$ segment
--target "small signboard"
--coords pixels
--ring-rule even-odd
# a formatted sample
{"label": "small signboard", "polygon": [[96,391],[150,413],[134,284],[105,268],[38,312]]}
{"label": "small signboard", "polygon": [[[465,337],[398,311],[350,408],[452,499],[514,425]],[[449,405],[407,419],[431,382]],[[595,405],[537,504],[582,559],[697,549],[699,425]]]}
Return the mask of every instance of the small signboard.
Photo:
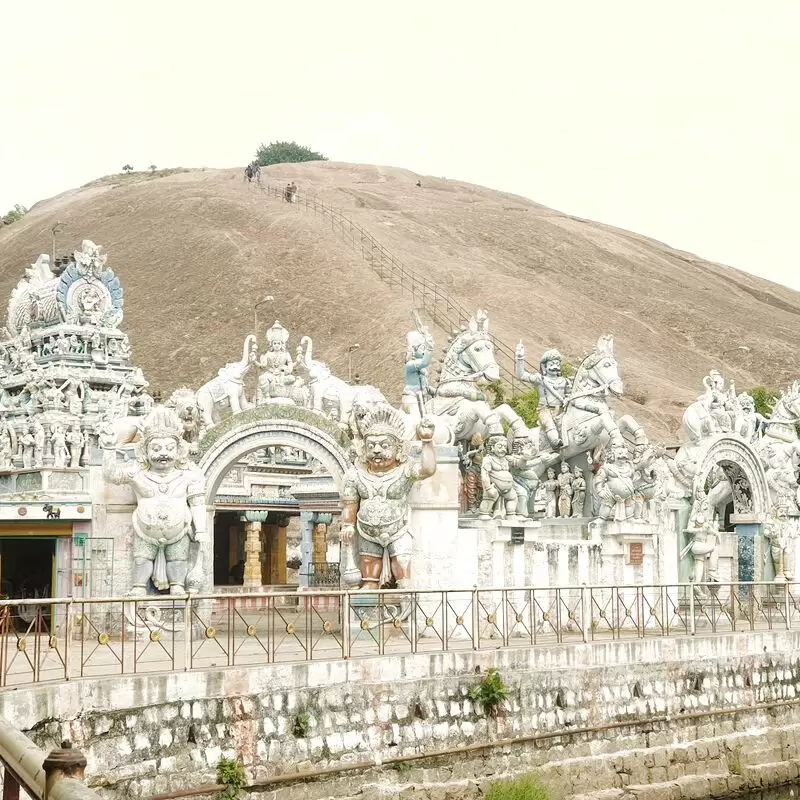
{"label": "small signboard", "polygon": [[512,544],[524,544],[525,538],[525,529],[522,527],[511,527],[511,536],[510,540]]}
{"label": "small signboard", "polygon": [[639,542],[629,543],[629,564],[634,565],[642,565],[643,561],[643,543]]}
{"label": "small signboard", "polygon": [[73,536],[73,543],[77,546],[82,547],[86,545],[88,534],[84,533],[75,533]]}

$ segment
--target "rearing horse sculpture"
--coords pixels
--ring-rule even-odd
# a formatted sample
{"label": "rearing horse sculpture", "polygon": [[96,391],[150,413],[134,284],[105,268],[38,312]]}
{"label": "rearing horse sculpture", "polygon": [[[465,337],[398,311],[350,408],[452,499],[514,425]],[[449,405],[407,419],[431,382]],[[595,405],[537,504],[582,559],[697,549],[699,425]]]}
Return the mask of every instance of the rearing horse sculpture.
{"label": "rearing horse sculpture", "polygon": [[[608,404],[609,396],[621,396],[623,392],[623,383],[619,375],[617,361],[613,353],[613,337],[604,335],[598,342],[596,349],[584,358],[576,373],[561,424],[562,429],[561,438],[563,445],[560,455],[562,460],[592,450],[595,462],[600,450],[609,442],[612,446],[624,444],[626,439],[633,444],[633,459],[638,462],[648,442],[645,432],[632,416],[624,415],[615,421]],[[546,438],[542,434],[541,445],[543,450],[548,449]]]}
{"label": "rearing horse sculpture", "polygon": [[503,422],[507,423],[514,438],[532,438],[533,434],[514,410],[506,404],[491,408],[481,388],[500,378],[500,369],[495,357],[494,347],[488,333],[488,314],[480,309],[470,320],[469,324],[452,339],[444,355],[439,382],[431,397],[420,396],[420,407],[412,410],[408,417],[408,430],[412,431],[423,413],[433,419],[435,426],[434,441],[439,444],[470,440],[475,433],[485,437],[504,434]]}

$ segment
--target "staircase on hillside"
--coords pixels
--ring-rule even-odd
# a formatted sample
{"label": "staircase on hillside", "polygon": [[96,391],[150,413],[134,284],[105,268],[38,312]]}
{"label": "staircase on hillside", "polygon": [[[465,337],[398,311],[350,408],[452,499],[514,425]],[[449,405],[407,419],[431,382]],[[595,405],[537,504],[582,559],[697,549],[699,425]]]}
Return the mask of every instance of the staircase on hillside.
{"label": "staircase on hillside", "polygon": [[[435,323],[445,330],[454,331],[466,326],[473,314],[457,301],[442,287],[405,266],[374,237],[340,210],[325,203],[313,196],[295,193],[293,204],[325,219],[330,223],[331,230],[338,234],[354,248],[385,283],[409,292],[421,305]],[[491,334],[502,379],[509,385],[512,395],[522,389],[515,373],[515,348]],[[284,187],[258,181],[256,185],[268,196],[286,202]],[[527,370],[536,369],[530,363],[526,362]]]}

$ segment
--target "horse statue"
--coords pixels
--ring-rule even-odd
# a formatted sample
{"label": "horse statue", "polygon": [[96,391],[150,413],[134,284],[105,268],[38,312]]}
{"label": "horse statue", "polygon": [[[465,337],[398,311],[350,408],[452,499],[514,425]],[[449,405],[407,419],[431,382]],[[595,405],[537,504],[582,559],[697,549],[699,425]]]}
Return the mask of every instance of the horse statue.
{"label": "horse statue", "polygon": [[[623,384],[618,371],[618,364],[613,352],[613,337],[602,336],[594,351],[585,357],[576,372],[561,423],[561,440],[563,444],[560,454],[562,461],[591,450],[593,462],[597,463],[601,451],[608,443],[611,447],[629,444],[633,446],[633,459],[636,463],[642,457],[648,442],[646,435],[641,425],[631,415],[624,415],[616,421],[608,405],[608,398],[622,396]],[[543,434],[540,443],[543,450],[550,448]]]}
{"label": "horse statue", "polygon": [[434,423],[434,442],[438,444],[452,444],[458,442],[469,442],[477,433],[485,440],[492,435],[504,435],[503,421],[509,426],[511,439],[533,439],[534,435],[515,411],[506,404],[491,408],[482,389],[500,377],[500,369],[495,356],[494,347],[488,332],[488,314],[480,309],[470,320],[467,326],[451,337],[443,357],[439,382],[429,397],[420,391],[417,407],[410,405],[410,411],[406,415],[409,437],[423,416],[430,416]]}

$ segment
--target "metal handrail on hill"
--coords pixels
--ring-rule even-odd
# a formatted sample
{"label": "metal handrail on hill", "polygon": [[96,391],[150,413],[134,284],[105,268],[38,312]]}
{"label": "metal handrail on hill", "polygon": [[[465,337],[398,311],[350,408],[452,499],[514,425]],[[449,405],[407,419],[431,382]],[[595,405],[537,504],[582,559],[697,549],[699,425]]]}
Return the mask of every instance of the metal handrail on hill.
{"label": "metal handrail on hill", "polygon": [[[337,232],[355,249],[385,283],[409,291],[415,300],[419,300],[423,308],[436,324],[448,331],[457,330],[467,325],[474,312],[470,312],[439,285],[405,266],[371,234],[340,210],[321,201],[312,195],[295,193],[292,205],[297,205],[329,218],[332,231]],[[509,383],[513,394],[521,388],[515,372],[515,349],[491,333],[502,378]],[[268,183],[257,182],[258,186],[264,193],[286,202],[285,188]],[[526,369],[531,370],[537,368],[526,361]]]}

